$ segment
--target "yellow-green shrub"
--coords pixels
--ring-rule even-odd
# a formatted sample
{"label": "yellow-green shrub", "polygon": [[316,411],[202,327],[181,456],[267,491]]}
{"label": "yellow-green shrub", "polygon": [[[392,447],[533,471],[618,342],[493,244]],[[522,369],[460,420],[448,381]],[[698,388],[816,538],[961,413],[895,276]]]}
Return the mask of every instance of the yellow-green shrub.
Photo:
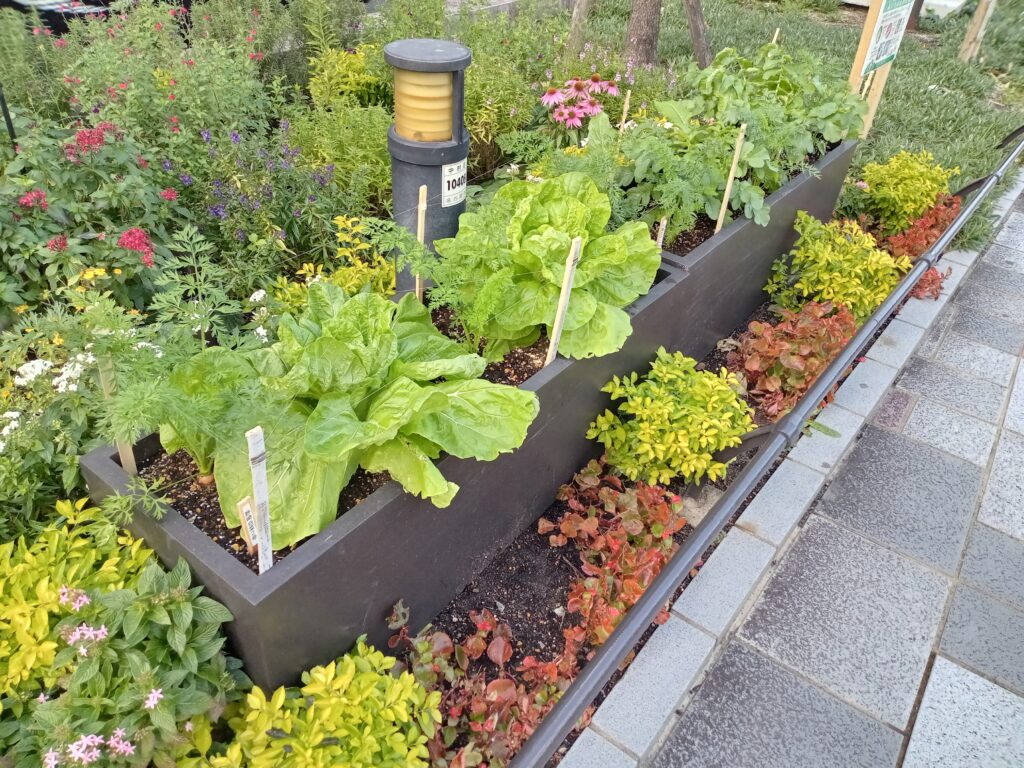
{"label": "yellow-green shrub", "polygon": [[314,105],[320,109],[331,109],[337,102],[352,97],[361,105],[386,104],[390,97],[390,84],[367,65],[382,56],[379,46],[365,45],[352,50],[325,49],[309,60],[310,73],[309,90]]}
{"label": "yellow-green shrub", "polygon": [[239,714],[229,721],[236,734],[225,755],[211,757],[210,764],[215,768],[267,768],[284,765],[313,767],[342,766],[349,768],[427,768],[430,763],[426,743],[440,721],[440,692],[428,693],[409,672],[391,675],[396,660],[372,648],[361,637],[353,651],[326,666],[316,667],[302,675],[303,686],[299,690],[280,688],[268,699],[260,688],[253,688]]}
{"label": "yellow-green shrub", "polygon": [[66,524],[47,529],[31,542],[24,537],[0,545],[0,697],[15,694],[28,696],[53,685],[65,668],[54,665],[58,646],[57,624],[68,612],[59,605],[61,586],[75,589],[113,591],[133,584],[153,554],[142,542],[120,532],[95,509],[86,508],[87,499],[75,502],[63,501],[57,503],[57,512],[68,520]]}
{"label": "yellow-green shrub", "polygon": [[926,150],[914,154],[903,150],[883,164],[869,162],[862,171],[863,180],[867,185],[865,192],[865,211],[877,221],[881,232],[888,235],[904,231],[928,209],[935,205],[940,195],[949,193],[949,180],[959,173],[959,168],[945,169],[934,161],[932,154]]}
{"label": "yellow-green shrub", "polygon": [[623,378],[615,377],[602,390],[621,402],[614,414],[608,409],[591,423],[586,437],[600,441],[605,447],[608,461],[631,480],[641,479],[651,484],[664,484],[679,476],[688,481],[700,481],[704,476],[714,481],[725,474],[726,464],[712,458],[716,452],[740,444],[742,435],[754,428],[749,407],[738,394],[739,383],[735,375],[724,369],[717,373],[696,370],[696,361],[678,352],[671,354],[661,347],[649,373],[641,380],[636,371]]}
{"label": "yellow-green shrub", "polygon": [[766,290],[776,303],[787,309],[798,310],[806,301],[829,302],[847,307],[860,325],[895,287],[904,272],[911,268],[907,257],[895,257],[876,247],[875,239],[854,221],[837,220],[824,224],[801,210],[797,215],[795,228],[800,235],[792,251],[775,262]]}

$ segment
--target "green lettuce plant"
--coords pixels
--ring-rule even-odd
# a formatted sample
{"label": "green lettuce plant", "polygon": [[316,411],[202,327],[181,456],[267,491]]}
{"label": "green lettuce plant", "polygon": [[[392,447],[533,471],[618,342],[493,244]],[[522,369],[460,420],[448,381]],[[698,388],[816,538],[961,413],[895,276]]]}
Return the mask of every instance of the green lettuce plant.
{"label": "green lettuce plant", "polygon": [[696,370],[696,361],[678,352],[670,353],[660,347],[649,372],[642,380],[635,371],[624,378],[615,377],[602,390],[621,402],[614,413],[608,409],[591,423],[586,437],[604,444],[608,461],[628,478],[654,484],[666,484],[678,476],[689,482],[699,482],[704,476],[713,481],[725,476],[726,464],[713,458],[716,452],[740,444],[742,436],[754,428],[750,408],[738,393],[740,386],[736,376],[724,368],[718,373]]}
{"label": "green lettuce plant", "polygon": [[628,314],[622,309],[650,290],[660,263],[660,252],[643,222],[630,222],[607,234],[605,230],[611,215],[610,201],[586,175],[571,173],[537,184],[514,180],[500,189],[492,201],[476,212],[462,215],[458,236],[434,242],[440,259],[429,268],[437,286],[431,293],[432,304],[451,307],[474,349],[482,345],[486,359],[499,359],[512,348],[531,345],[554,323],[566,261],[574,237],[582,237],[583,245],[558,350],[573,359],[600,356],[619,350],[632,330]]}
{"label": "green lettuce plant", "polygon": [[283,548],[319,531],[336,518],[339,495],[359,466],[370,472],[386,471],[409,492],[430,500],[438,507],[448,506],[459,487],[445,479],[433,462],[444,452],[457,457],[490,460],[519,446],[539,408],[533,393],[479,379],[486,362],[435,329],[427,309],[408,294],[396,304],[377,294],[363,293],[350,297],[340,288],[324,281],[309,285],[307,307],[300,315],[283,314],[278,327],[279,342],[258,350],[205,349],[167,378],[160,415],[161,437],[168,451],[184,449],[195,459],[202,473],[213,470],[224,516],[230,526],[240,525],[235,503],[251,494],[252,484],[245,432],[259,424],[265,433],[273,547]]}

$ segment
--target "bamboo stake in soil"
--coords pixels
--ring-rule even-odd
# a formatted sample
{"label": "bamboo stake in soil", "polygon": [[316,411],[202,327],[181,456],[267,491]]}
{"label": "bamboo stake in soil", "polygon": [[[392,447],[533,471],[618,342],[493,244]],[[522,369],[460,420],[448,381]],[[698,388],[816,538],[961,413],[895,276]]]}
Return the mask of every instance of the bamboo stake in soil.
{"label": "bamboo stake in soil", "polygon": [[776,28],[772,40],[772,44],[777,44],[780,34],[781,28]]}
{"label": "bamboo stake in soil", "polygon": [[[425,242],[425,220],[427,204],[427,197],[428,189],[427,185],[422,185],[419,190],[419,196],[417,216],[417,240],[422,246]],[[420,274],[416,272],[415,277],[415,294],[419,302],[423,304],[424,298],[424,291],[422,278]]]}
{"label": "bamboo stake in soil", "polygon": [[626,91],[623,107],[622,117],[619,128],[620,138],[625,130],[628,117],[631,97],[631,89]]}
{"label": "bamboo stake in soil", "polygon": [[657,237],[657,243],[659,250],[663,247],[666,231],[668,221],[667,217],[662,217],[660,221],[659,226]]}
{"label": "bamboo stake in soil", "polygon": [[[105,399],[111,399],[115,387],[113,365],[110,357],[106,355],[100,358],[99,367],[99,374],[102,391]],[[132,446],[127,441],[117,440],[115,443],[122,467],[128,474],[134,476],[138,474],[137,466]]]}
{"label": "bamboo stake in soil", "polygon": [[575,272],[580,258],[582,243],[582,237],[575,237],[572,242],[569,254],[566,261],[558,306],[551,333],[547,355],[545,360],[544,367],[552,363],[557,354],[558,347],[574,279]]}
{"label": "bamboo stake in soil", "polygon": [[727,180],[726,186],[715,228],[715,233],[719,232],[723,227],[728,208],[730,196],[744,141],[747,124],[743,123],[740,127],[737,138],[732,163]]}

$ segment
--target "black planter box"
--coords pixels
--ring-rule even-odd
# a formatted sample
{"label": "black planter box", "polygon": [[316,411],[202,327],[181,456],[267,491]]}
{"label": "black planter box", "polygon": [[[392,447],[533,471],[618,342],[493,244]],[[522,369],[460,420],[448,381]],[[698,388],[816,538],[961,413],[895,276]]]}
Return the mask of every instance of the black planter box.
{"label": "black planter box", "polygon": [[[542,407],[521,448],[490,463],[446,457],[438,465],[446,477],[462,487],[449,508],[440,510],[405,493],[397,483],[388,483],[261,576],[255,575],[171,508],[160,522],[139,513],[131,526],[169,567],[183,556],[209,594],[226,605],[236,619],[226,626],[236,654],[244,660],[249,676],[265,689],[296,682],[302,670],[331,660],[349,648],[361,633],[381,647],[389,634],[383,619],[400,598],[412,609],[411,627],[421,626],[444,608],[496,555],[549,506],[559,486],[598,452],[584,436],[589,423],[609,402],[600,389],[611,377],[645,368],[660,345],[700,359],[747,318],[762,301],[772,262],[794,243],[792,224],[798,209],[825,219],[830,217],[856,145],[847,141],[818,161],[814,175],[804,174],[768,198],[772,220],[766,228],[741,218],[683,258],[666,253],[656,286],[630,308],[634,331],[620,352],[579,362],[560,358],[521,386],[537,393]],[[126,490],[128,478],[110,446],[86,455],[80,463],[93,500]],[[140,462],[160,451],[155,435],[135,446]]]}

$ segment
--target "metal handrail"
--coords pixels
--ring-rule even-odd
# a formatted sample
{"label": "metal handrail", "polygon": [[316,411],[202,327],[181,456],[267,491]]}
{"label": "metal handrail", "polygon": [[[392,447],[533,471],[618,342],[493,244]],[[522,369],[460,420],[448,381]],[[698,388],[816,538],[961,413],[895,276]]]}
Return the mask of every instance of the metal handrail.
{"label": "metal handrail", "polygon": [[764,444],[630,610],[514,758],[509,768],[537,768],[548,761],[631,651],[663,608],[673,597],[694,566],[782,453],[795,442],[814,412],[879,329],[910,293],[920,277],[933,265],[1011,166],[1024,152],[1024,137],[993,174],[983,179],[979,190],[927,252],[922,255],[888,298],[879,306],[854,337],[818,378],[792,410],[778,422]]}

